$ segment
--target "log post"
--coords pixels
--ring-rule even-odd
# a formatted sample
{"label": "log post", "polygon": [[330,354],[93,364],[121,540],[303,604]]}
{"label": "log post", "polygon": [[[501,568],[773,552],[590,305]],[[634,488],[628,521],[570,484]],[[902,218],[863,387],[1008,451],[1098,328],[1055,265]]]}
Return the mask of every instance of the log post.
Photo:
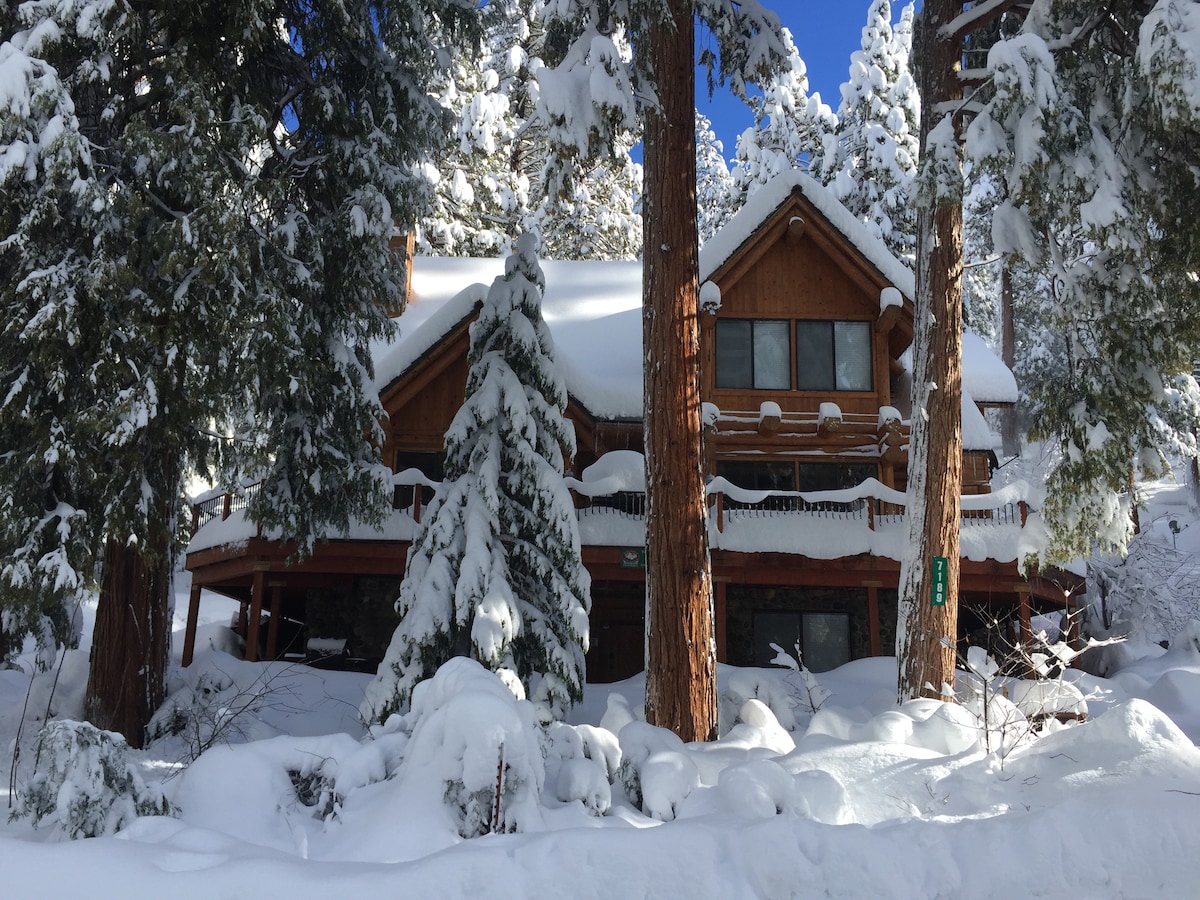
{"label": "log post", "polygon": [[261,569],[254,572],[249,614],[247,625],[244,657],[245,661],[254,662],[258,660],[258,641],[265,586],[265,573]]}
{"label": "log post", "polygon": [[195,641],[198,624],[198,614],[201,586],[193,581],[190,591],[188,610],[181,661],[183,667],[189,666],[193,660]]}
{"label": "log post", "polygon": [[867,584],[868,618],[870,653],[872,657],[882,656],[881,632],[878,594],[879,584]]}
{"label": "log post", "polygon": [[277,646],[281,609],[282,592],[283,586],[281,582],[274,582],[271,586],[270,618],[268,626],[266,656],[268,660],[273,660],[278,658]]}

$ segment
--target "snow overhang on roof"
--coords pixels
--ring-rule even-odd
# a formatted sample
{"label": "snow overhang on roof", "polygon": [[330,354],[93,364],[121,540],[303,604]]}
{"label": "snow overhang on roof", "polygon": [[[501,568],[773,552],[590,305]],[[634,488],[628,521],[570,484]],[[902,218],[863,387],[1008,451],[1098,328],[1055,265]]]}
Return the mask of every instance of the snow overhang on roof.
{"label": "snow overhang on roof", "polygon": [[969,329],[965,329],[962,340],[963,378],[964,391],[968,391],[976,402],[985,405],[1015,404],[1018,399],[1018,389],[1013,373],[980,337]]}
{"label": "snow overhang on roof", "polygon": [[725,265],[787,199],[797,190],[885,279],[911,301],[914,295],[914,279],[912,271],[895,257],[881,240],[872,235],[864,224],[851,214],[829,190],[798,170],[775,177],[756,191],[726,225],[701,248],[699,263],[699,279],[702,284]]}
{"label": "snow overhang on roof", "polygon": [[[570,394],[594,416],[604,419],[640,418],[642,414],[642,380],[641,263],[634,261],[600,262],[556,261],[541,261],[547,284],[541,311],[555,342],[557,359]],[[417,257],[413,260],[412,291],[404,312],[397,321],[400,335],[389,344],[380,344],[375,351],[376,387],[380,392],[411,369],[413,365],[464,321],[485,297],[492,280],[504,272],[504,260],[442,257]]]}

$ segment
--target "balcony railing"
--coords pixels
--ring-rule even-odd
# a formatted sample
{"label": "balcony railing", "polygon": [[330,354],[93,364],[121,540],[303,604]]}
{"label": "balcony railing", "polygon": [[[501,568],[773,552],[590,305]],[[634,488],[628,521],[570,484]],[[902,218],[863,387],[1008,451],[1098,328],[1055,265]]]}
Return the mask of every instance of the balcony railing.
{"label": "balcony railing", "polygon": [[[870,479],[854,488],[824,492],[756,491],[742,489],[722,478],[712,478],[706,488],[711,526],[718,534],[742,524],[771,519],[783,523],[859,522],[872,532],[901,525],[905,521],[906,495]],[[995,493],[962,497],[961,528],[965,529],[1000,527],[1025,529],[1031,510],[1021,487],[1011,486]],[[643,521],[645,514],[645,493],[638,491],[612,491],[603,487],[594,493],[589,484],[568,477],[567,481],[580,522],[607,520]],[[420,524],[423,512],[442,485],[410,468],[394,476],[394,507]],[[247,507],[260,488],[257,482],[232,491],[206,495],[192,505],[192,534],[211,521],[228,519],[231,514]]]}
{"label": "balcony railing", "polygon": [[252,498],[257,495],[260,489],[260,483],[256,482],[241,487],[233,491],[213,492],[203,496],[191,505],[192,520],[191,531],[192,536],[203,526],[214,520],[227,520],[233,512],[244,510],[249,504]]}

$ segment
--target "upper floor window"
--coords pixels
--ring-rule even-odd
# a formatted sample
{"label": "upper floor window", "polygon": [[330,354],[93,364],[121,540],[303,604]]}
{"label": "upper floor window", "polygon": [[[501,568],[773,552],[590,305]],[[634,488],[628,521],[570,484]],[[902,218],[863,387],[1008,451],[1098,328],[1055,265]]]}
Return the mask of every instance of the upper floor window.
{"label": "upper floor window", "polygon": [[[443,481],[445,452],[426,452],[406,450],[397,450],[395,456],[394,472],[399,473],[411,468],[417,468],[432,481]],[[413,485],[396,485],[393,501],[394,508],[407,509],[413,505],[415,491]],[[420,486],[422,505],[428,505],[434,497],[434,490],[427,486]]]}
{"label": "upper floor window", "polygon": [[[715,325],[715,386],[719,389],[799,390],[808,391],[870,391],[872,387],[871,323],[864,321],[801,320],[795,322],[795,345],[792,349],[789,320],[747,319],[718,319]],[[792,358],[795,353],[795,385],[792,381]]]}
{"label": "upper floor window", "polygon": [[863,321],[797,321],[796,326],[797,388],[803,390],[870,391],[872,387],[871,323]]}
{"label": "upper floor window", "polygon": [[787,320],[755,320],[719,319],[716,323],[716,387],[731,389],[765,389],[786,390],[790,388],[790,345]]}

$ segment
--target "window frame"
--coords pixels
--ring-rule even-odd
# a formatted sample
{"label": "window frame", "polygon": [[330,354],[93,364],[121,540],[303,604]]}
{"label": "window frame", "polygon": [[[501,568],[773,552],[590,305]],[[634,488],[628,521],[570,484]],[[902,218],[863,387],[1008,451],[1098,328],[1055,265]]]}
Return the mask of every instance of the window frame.
{"label": "window frame", "polygon": [[[867,319],[739,317],[731,316],[716,318],[713,333],[713,388],[719,391],[754,391],[791,392],[815,394],[867,394],[876,391],[876,383],[873,323]],[[786,386],[770,387],[755,386],[760,374],[757,362],[755,331],[759,325],[784,326],[787,330]],[[826,325],[828,330],[829,387],[801,387],[801,377],[799,352],[801,326],[813,324]],[[864,329],[866,338],[866,387],[838,387],[838,326],[848,326]],[[733,325],[748,325],[748,344],[744,352],[749,358],[749,384],[723,383],[722,375],[720,331]]]}
{"label": "window frame", "polygon": [[[794,383],[797,391],[811,393],[869,393],[875,391],[875,372],[874,339],[872,323],[865,319],[793,319],[793,367]],[[817,387],[801,387],[801,378],[799,349],[800,345],[800,329],[803,325],[828,325],[829,370],[827,374],[830,382],[829,386]],[[866,365],[867,387],[838,387],[838,325],[852,325],[861,327],[865,330],[867,341]]]}
{"label": "window frame", "polygon": [[[719,390],[790,391],[793,387],[793,367],[794,349],[792,332],[794,329],[793,320],[785,318],[722,317],[717,319],[714,328],[714,351],[713,355],[714,387]],[[721,340],[719,334],[722,327],[736,324],[744,324],[749,326],[748,331],[749,381],[747,385],[722,385],[719,364]],[[780,372],[786,382],[785,386],[757,387],[759,372],[756,363],[756,327],[761,326],[781,326],[785,338],[787,355]]]}

